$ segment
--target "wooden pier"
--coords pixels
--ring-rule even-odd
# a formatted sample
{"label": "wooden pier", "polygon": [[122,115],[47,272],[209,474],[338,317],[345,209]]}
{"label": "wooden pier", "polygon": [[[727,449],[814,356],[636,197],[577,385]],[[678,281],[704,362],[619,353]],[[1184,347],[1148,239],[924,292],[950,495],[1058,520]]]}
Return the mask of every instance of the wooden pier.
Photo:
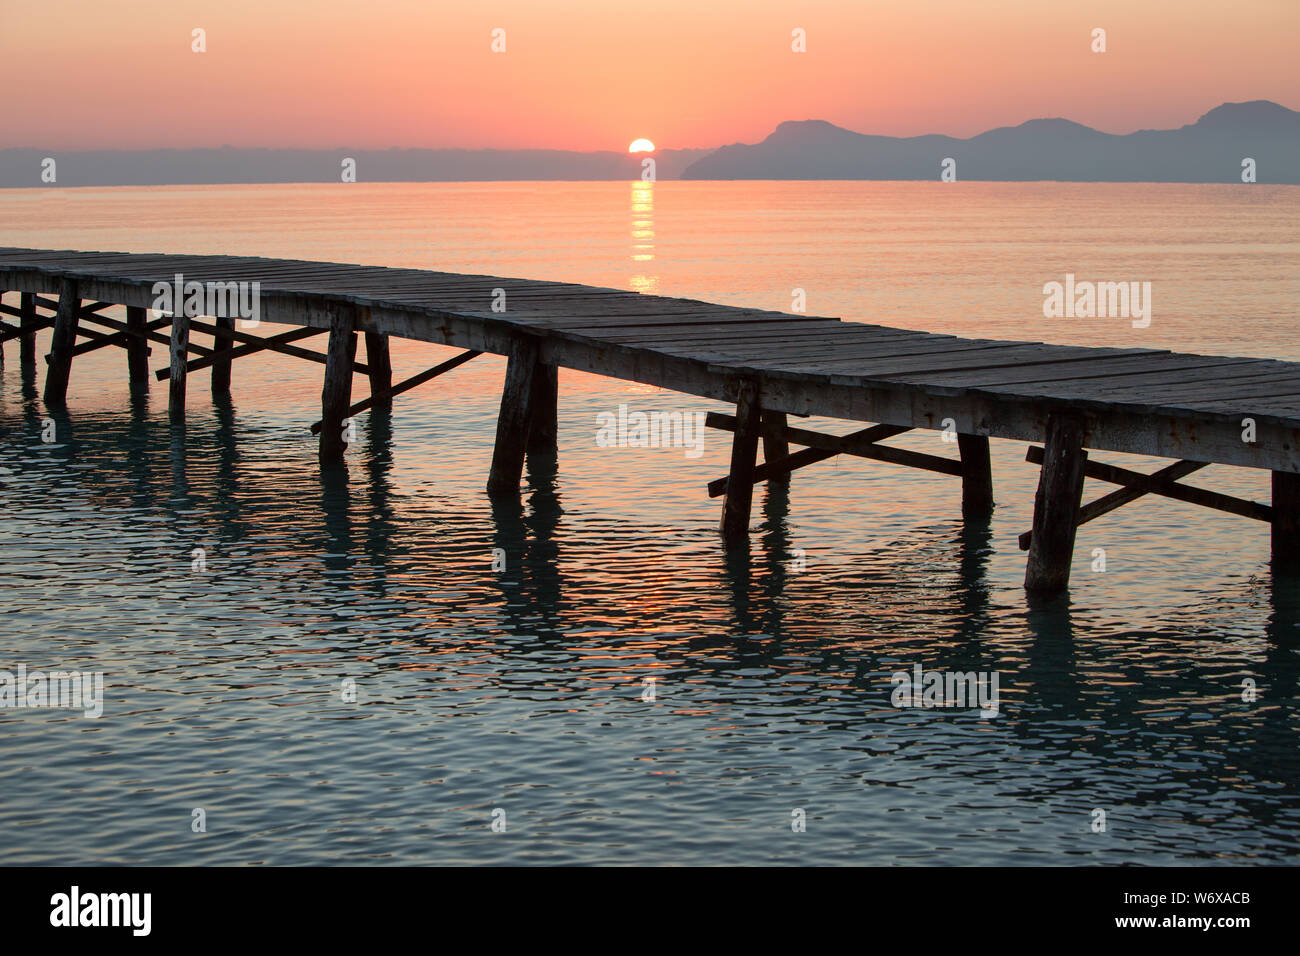
{"label": "wooden pier", "polygon": [[[314,425],[322,461],[339,460],[346,448],[345,422],[487,352],[509,357],[487,487],[491,495],[519,495],[526,454],[556,446],[557,368],[575,369],[733,403],[735,415],[709,415],[707,425],[733,432],[729,474],[709,484],[709,494],[722,498],[721,534],[730,541],[748,535],[754,484],[785,480],[796,469],[843,454],[960,477],[963,513],[977,519],[993,509],[988,437],[1029,441],[1028,461],[1041,466],[1032,527],[1020,539],[1028,554],[1025,585],[1031,592],[1056,593],[1067,588],[1076,527],[1149,493],[1269,523],[1275,569],[1300,563],[1300,363],[1174,353],[1162,350],[1093,348],[965,338],[562,283],[332,263],[225,256],[155,255],[0,248],[0,316],[0,343],[17,338],[23,365],[34,366],[36,332],[52,329],[43,400],[53,408],[64,403],[77,356],[109,346],[125,349],[131,385],[147,388],[149,343],[165,346],[170,415],[183,423],[189,373],[209,368],[213,393],[229,391],[234,361],[267,350],[324,365],[320,418]],[[227,302],[236,283],[257,284],[258,319],[288,331],[250,330],[229,307],[208,312],[184,299],[154,318],[159,286],[198,282]],[[1182,478],[1212,463],[1269,469],[1273,500],[1267,505],[1185,485]],[[391,336],[456,347],[462,353],[403,382],[394,383],[388,354]],[[956,432],[956,458],[884,445],[891,436],[917,428]],[[1090,459],[1088,449],[1173,458],[1168,466],[1148,475]],[[871,424],[844,437],[790,426],[789,415],[828,417]],[[1085,476],[1120,486],[1095,502],[1081,503]],[[354,402],[353,383],[358,374],[367,381],[368,397]],[[125,306],[125,322],[102,314],[111,306]],[[328,335],[323,351],[297,343]],[[356,356],[364,335],[364,363]]]}

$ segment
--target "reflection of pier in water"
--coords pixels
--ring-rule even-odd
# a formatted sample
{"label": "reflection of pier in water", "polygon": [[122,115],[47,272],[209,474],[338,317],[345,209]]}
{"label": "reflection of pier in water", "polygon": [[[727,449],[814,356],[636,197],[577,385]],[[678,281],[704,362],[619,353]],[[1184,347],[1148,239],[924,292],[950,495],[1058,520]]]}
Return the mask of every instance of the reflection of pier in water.
{"label": "reflection of pier in water", "polygon": [[[1122,806],[1154,815],[1168,802],[1171,783],[1198,797],[1221,792],[1221,778],[1247,775],[1283,795],[1300,795],[1300,758],[1278,761],[1277,752],[1292,753],[1300,665],[1294,652],[1300,628],[1300,589],[1280,579],[1272,584],[1268,642],[1259,661],[1241,661],[1241,672],[1260,681],[1261,705],[1242,708],[1240,719],[1193,722],[1163,744],[1169,726],[1153,714],[1152,700],[1223,711],[1232,708],[1232,681],[1219,674],[1197,680],[1171,668],[1114,684],[1087,675],[1075,652],[1075,613],[1066,597],[1032,603],[1021,643],[995,648],[981,641],[981,624],[990,614],[986,563],[990,552],[987,522],[954,524],[953,557],[957,569],[942,587],[925,588],[925,634],[868,633],[874,607],[882,606],[908,578],[912,566],[903,548],[871,573],[853,573],[802,598],[789,584],[788,490],[774,482],[762,502],[763,525],[752,543],[717,553],[717,572],[731,617],[722,627],[728,636],[662,638],[655,629],[639,631],[635,615],[618,633],[596,639],[602,646],[634,642],[649,656],[627,666],[629,679],[649,675],[665,681],[727,681],[733,668],[789,669],[792,659],[821,678],[808,692],[823,695],[823,723],[877,742],[900,712],[888,709],[888,675],[914,658],[942,670],[1002,670],[1005,683],[1002,722],[1032,760],[1068,755],[1093,767],[1112,759],[1117,743],[1225,754],[1220,764],[1198,768],[1170,755],[1169,770],[1148,789],[1122,794]],[[580,653],[592,646],[581,612],[565,595],[583,586],[584,563],[564,555],[563,515],[553,455],[530,455],[524,500],[493,499],[488,540],[510,556],[508,572],[490,573],[486,547],[464,552],[461,568],[510,634],[452,634],[437,626],[442,597],[389,586],[421,575],[401,554],[414,526],[428,521],[420,508],[407,512],[394,501],[390,417],[382,410],[371,417],[364,451],[351,467],[322,467],[313,498],[238,452],[251,436],[228,401],[215,404],[216,429],[185,429],[149,418],[148,396],[136,396],[127,414],[75,421],[55,413],[61,443],[35,456],[19,450],[5,455],[14,488],[50,478],[49,456],[80,466],[58,469],[59,484],[72,483],[93,501],[121,507],[124,479],[131,509],[163,517],[167,539],[189,541],[206,534],[228,545],[251,543],[267,525],[276,528],[274,559],[296,566],[346,573],[363,559],[377,574],[320,574],[314,584],[336,592],[331,602],[353,607],[373,599],[395,620],[428,621],[434,635],[402,638],[414,649],[459,644],[467,651],[505,655]],[[860,608],[861,640],[831,636],[820,625],[826,600]],[[37,440],[42,422],[37,403],[28,400],[4,429]],[[1280,817],[1281,803],[1255,799],[1234,808],[1264,826]],[[590,688],[586,675],[556,670],[552,679],[578,694]],[[240,573],[266,574],[268,556],[260,551]],[[372,654],[364,626],[356,633],[357,654]],[[450,525],[474,520],[452,513],[433,517]],[[1081,795],[1097,783],[1090,771],[1078,779]],[[808,699],[777,697],[779,706],[804,707]],[[1061,726],[1081,725],[1074,739],[1062,739]],[[938,721],[964,718],[935,713]],[[635,537],[630,525],[617,535]]]}

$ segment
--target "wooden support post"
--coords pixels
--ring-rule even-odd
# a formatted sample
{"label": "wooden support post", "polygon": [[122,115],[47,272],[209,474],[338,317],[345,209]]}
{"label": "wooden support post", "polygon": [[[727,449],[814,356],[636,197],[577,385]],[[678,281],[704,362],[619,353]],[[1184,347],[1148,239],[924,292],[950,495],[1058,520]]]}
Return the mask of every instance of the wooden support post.
{"label": "wooden support post", "polygon": [[520,336],[511,344],[498,420],[495,445],[487,489],[490,495],[518,495],[532,416],[533,382],[537,369],[538,345],[533,339]]}
{"label": "wooden support post", "polygon": [[366,358],[370,389],[371,407],[391,407],[392,372],[389,339],[388,335],[383,333],[365,332]]}
{"label": "wooden support post", "polygon": [[20,336],[20,364],[25,368],[30,366],[34,372],[35,366],[36,342],[36,332],[34,327],[37,321],[36,310],[36,297],[34,293],[22,293],[20,297],[20,328],[27,330]]}
{"label": "wooden support post", "polygon": [[149,388],[148,369],[149,346],[145,337],[147,316],[147,309],[143,307],[127,306],[127,326],[134,334],[127,336],[126,345],[128,364],[128,378],[131,387],[145,389]]}
{"label": "wooden support post", "polygon": [[[5,354],[4,343],[0,341],[0,368],[4,368]],[[0,290],[0,302],[2,302],[5,292]]]}
{"label": "wooden support post", "polygon": [[185,413],[187,377],[187,358],[189,346],[190,320],[182,308],[182,313],[173,314],[171,319],[170,350],[170,372],[169,417],[174,423],[184,421]]}
{"label": "wooden support post", "polygon": [[1081,501],[1087,452],[1083,449],[1084,425],[1082,417],[1069,413],[1059,413],[1049,416],[1045,446],[1045,455],[1035,500],[1032,535],[1025,576],[1025,589],[1048,594],[1063,592],[1068,586],[1079,507]]}
{"label": "wooden support post", "polygon": [[44,399],[47,404],[61,405],[65,403],[72,359],[72,351],[76,343],[80,299],[77,282],[67,278],[60,280],[60,294],[48,362]]}
{"label": "wooden support post", "polygon": [[720,527],[721,534],[728,539],[746,538],[748,534],[753,491],[757,450],[762,416],[758,384],[752,380],[741,381],[738,391],[730,471],[728,477]]}
{"label": "wooden support post", "polygon": [[975,518],[988,516],[994,509],[994,504],[989,447],[989,440],[987,436],[959,433],[957,437],[962,469],[962,508],[964,516]]}
{"label": "wooden support post", "polygon": [[[211,391],[214,396],[227,396],[230,390],[232,361],[230,354],[234,347],[233,337],[214,336],[211,379]],[[227,317],[216,316],[215,327],[224,330],[233,331],[235,327],[235,320],[233,316]]]}
{"label": "wooden support post", "polygon": [[322,462],[342,461],[347,445],[343,433],[344,423],[347,418],[351,400],[351,391],[357,339],[355,331],[355,307],[339,303],[332,306],[333,310],[322,394],[322,424],[319,443],[319,456]]}
{"label": "wooden support post", "polygon": [[1274,564],[1293,567],[1300,565],[1300,474],[1276,471],[1272,471],[1272,498],[1271,551]]}
{"label": "wooden support post", "polygon": [[[788,420],[785,412],[766,411],[762,413],[763,425],[763,457],[765,466],[790,456],[789,443],[784,433],[788,425]],[[780,471],[768,476],[768,484],[788,484],[791,471]]]}
{"label": "wooden support post", "polygon": [[531,414],[527,443],[527,451],[555,454],[557,449],[558,429],[558,369],[555,365],[539,364],[534,371],[532,383]]}

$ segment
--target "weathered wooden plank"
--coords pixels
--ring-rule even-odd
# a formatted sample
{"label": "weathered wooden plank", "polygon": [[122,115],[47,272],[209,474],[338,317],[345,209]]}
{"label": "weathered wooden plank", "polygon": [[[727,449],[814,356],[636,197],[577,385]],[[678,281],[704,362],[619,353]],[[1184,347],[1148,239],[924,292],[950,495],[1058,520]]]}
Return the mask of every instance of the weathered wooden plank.
{"label": "weathered wooden plank", "polygon": [[899,376],[910,382],[930,384],[957,384],[969,387],[993,387],[1017,385],[1041,385],[1049,387],[1080,385],[1091,388],[1123,387],[1135,383],[1159,383],[1169,381],[1181,381],[1183,376],[1194,376],[1209,368],[1233,372],[1261,364],[1263,360],[1206,356],[1183,356],[1172,353],[1112,357],[1084,356],[1048,366],[1008,367],[989,371],[969,370]]}
{"label": "weathered wooden plank", "polygon": [[1300,390],[1300,372],[1278,370],[1259,378],[1235,379],[1226,374],[1216,374],[1204,377],[1201,382],[1176,385],[1125,388],[1113,390],[1110,394],[1119,402],[1133,396],[1146,401],[1156,400],[1170,404],[1212,402],[1237,406],[1243,402],[1295,394]]}
{"label": "weathered wooden plank", "polygon": [[912,364],[933,365],[937,362],[958,362],[968,353],[984,362],[991,362],[986,353],[996,350],[987,343],[976,340],[958,340],[947,342],[919,338],[878,342],[841,340],[824,343],[815,340],[803,343],[778,344],[760,343],[750,346],[733,346],[724,341],[714,350],[721,354],[735,353],[735,363],[752,365],[758,362],[781,366],[843,369],[847,366],[870,373],[893,374],[887,370],[902,368]]}
{"label": "weathered wooden plank", "polygon": [[650,326],[629,330],[588,329],[584,333],[600,340],[636,346],[659,347],[666,345],[710,344],[715,343],[738,350],[747,350],[751,345],[772,350],[780,350],[791,345],[815,345],[833,347],[843,344],[876,346],[881,349],[908,344],[939,344],[960,341],[953,338],[906,331],[895,333],[856,331],[853,326],[843,323],[807,323],[803,329],[790,329],[783,323],[772,323],[770,327],[762,323],[738,321],[707,324],[697,328],[670,327],[658,328]]}
{"label": "weathered wooden plank", "polygon": [[1084,450],[1085,424],[1082,417],[1068,412],[1059,412],[1049,417],[1044,461],[1035,498],[1032,535],[1025,575],[1025,589],[1031,592],[1056,594],[1068,588],[1075,537],[1076,521],[1084,483],[1084,467],[1088,453]]}
{"label": "weathered wooden plank", "polygon": [[[1129,396],[1159,396],[1165,392],[1172,394],[1199,381],[1248,381],[1256,377],[1266,379],[1275,375],[1277,370],[1260,360],[1190,356],[1167,352],[1164,356],[1125,368],[1121,366],[1112,370],[1100,362],[1096,365],[1100,375],[1073,375],[1052,379],[1045,376],[1042,381],[980,384],[973,386],[1032,399],[1057,395],[1096,394],[1115,396],[1117,401]],[[1039,366],[1030,371],[1050,371],[1058,366]],[[937,380],[930,380],[922,384],[939,384]]]}
{"label": "weathered wooden plank", "polygon": [[[732,317],[726,320],[705,323],[697,327],[646,323],[635,326],[565,325],[564,329],[578,331],[608,341],[624,344],[644,344],[653,345],[665,342],[689,342],[697,340],[727,340],[732,336],[754,341],[800,341],[804,336],[813,335],[820,337],[838,336],[855,340],[886,341],[902,338],[903,334],[889,336],[883,333],[857,333],[853,325],[833,320],[798,323],[751,321],[742,317]],[[910,333],[914,338],[924,333]]]}
{"label": "weathered wooden plank", "polygon": [[832,355],[836,350],[853,349],[877,358],[889,354],[892,349],[928,344],[919,337],[875,338],[841,335],[813,330],[806,336],[769,336],[753,331],[752,326],[741,325],[733,327],[718,327],[698,336],[650,338],[635,337],[624,340],[595,333],[582,335],[591,340],[662,352],[698,351],[724,355],[729,362],[751,356],[757,359],[769,361],[790,357],[794,350],[826,349]]}
{"label": "weathered wooden plank", "polygon": [[[913,372],[964,369],[986,369],[1054,364],[1087,355],[1089,348],[1044,345],[1027,343],[1008,346],[1001,343],[986,344],[982,343],[965,344],[966,340],[958,340],[962,342],[936,352],[875,358],[846,357],[841,359],[818,359],[809,364],[809,368],[883,380]],[[1106,350],[1111,354],[1135,354],[1138,350],[1127,353],[1117,350]]]}

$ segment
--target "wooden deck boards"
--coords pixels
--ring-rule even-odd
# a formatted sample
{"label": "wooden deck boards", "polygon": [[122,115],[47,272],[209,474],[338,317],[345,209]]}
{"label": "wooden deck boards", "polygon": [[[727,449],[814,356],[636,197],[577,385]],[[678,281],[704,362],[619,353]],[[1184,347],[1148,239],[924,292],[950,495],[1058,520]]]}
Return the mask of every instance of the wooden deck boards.
{"label": "wooden deck boards", "polygon": [[[510,328],[541,337],[571,367],[665,385],[696,394],[733,394],[705,379],[738,380],[751,373],[769,382],[768,392],[791,411],[822,413],[843,409],[842,416],[877,421],[894,408],[899,422],[922,427],[949,404],[974,432],[999,434],[986,409],[1017,408],[1004,434],[1041,433],[1047,408],[1081,402],[1098,414],[1115,412],[1114,434],[1121,435],[1123,415],[1167,414],[1187,420],[1206,415],[1226,427],[1231,416],[1254,412],[1283,429],[1300,429],[1300,363],[1189,354],[1147,349],[1112,349],[964,338],[800,314],[745,308],[566,283],[350,264],[211,255],[185,256],[0,248],[0,285],[51,295],[63,275],[83,280],[92,295],[119,284],[139,307],[143,288],[177,275],[197,281],[257,281],[271,308],[262,319],[300,324],[311,320],[277,314],[285,297],[345,301],[375,314],[390,334],[505,354]],[[837,392],[821,409],[808,390],[865,389],[870,401]],[[26,289],[21,278],[26,270],[40,274],[40,288]],[[505,289],[505,312],[492,311],[495,289]]]}

